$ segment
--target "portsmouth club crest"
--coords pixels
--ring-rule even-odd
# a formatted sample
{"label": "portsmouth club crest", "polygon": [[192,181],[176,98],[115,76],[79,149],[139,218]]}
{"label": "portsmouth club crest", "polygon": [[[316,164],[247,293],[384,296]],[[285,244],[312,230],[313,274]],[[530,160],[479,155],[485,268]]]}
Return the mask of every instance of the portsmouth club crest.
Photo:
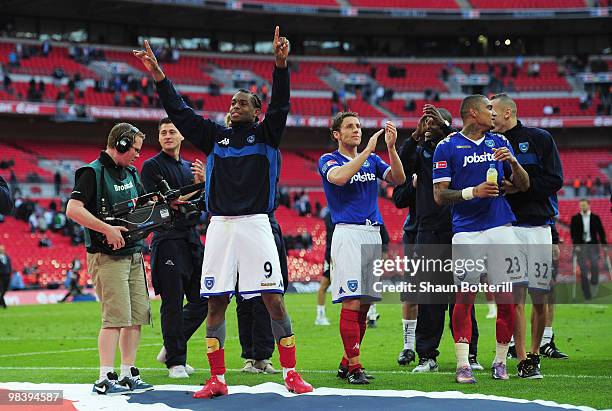
{"label": "portsmouth club crest", "polygon": [[523,143],[519,143],[519,148],[521,152],[526,153],[528,151],[529,147],[529,142],[521,142]]}
{"label": "portsmouth club crest", "polygon": [[204,284],[207,289],[210,290],[213,288],[215,280],[214,281],[214,277],[205,277],[204,280]]}
{"label": "portsmouth club crest", "polygon": [[495,144],[493,140],[488,139],[484,141],[486,146],[490,148],[493,148]]}
{"label": "portsmouth club crest", "polygon": [[347,282],[347,286],[350,291],[353,292],[357,291],[358,285],[358,281],[356,280],[348,280]]}
{"label": "portsmouth club crest", "polygon": [[367,160],[365,160],[363,164],[363,167],[369,167],[370,165],[369,161]]}

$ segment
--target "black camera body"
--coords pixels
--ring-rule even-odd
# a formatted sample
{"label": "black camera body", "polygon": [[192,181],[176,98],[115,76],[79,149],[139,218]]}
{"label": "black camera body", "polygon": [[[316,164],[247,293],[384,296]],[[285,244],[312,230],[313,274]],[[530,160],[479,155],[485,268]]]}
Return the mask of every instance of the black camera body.
{"label": "black camera body", "polygon": [[[101,208],[99,212],[99,219],[111,225],[127,227],[128,231],[121,232],[127,246],[147,237],[153,230],[171,230],[178,224],[188,224],[195,225],[202,210],[199,206],[197,201],[183,202],[179,203],[176,210],[171,207],[171,203],[182,195],[196,191],[204,187],[203,183],[186,186],[179,189],[171,190],[166,181],[160,177],[157,186],[159,191],[148,193],[142,196],[108,206],[104,197],[101,200]],[[112,251],[103,234],[99,233],[102,241],[108,249]]]}

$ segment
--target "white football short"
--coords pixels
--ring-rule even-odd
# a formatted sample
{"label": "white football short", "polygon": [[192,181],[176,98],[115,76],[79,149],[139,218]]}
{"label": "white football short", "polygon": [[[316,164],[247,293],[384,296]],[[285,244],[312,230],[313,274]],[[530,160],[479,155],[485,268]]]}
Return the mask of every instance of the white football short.
{"label": "white football short", "polygon": [[234,294],[237,282],[239,295],[249,295],[257,293],[284,293],[283,282],[278,253],[268,216],[264,214],[243,216],[213,216],[208,228],[203,262],[200,296],[230,295]]}
{"label": "white football short", "polygon": [[525,282],[526,270],[525,257],[513,227],[509,225],[491,228],[483,231],[467,232],[460,232],[453,235],[452,242],[452,253],[455,283],[459,284],[465,282],[473,285],[479,283],[482,274],[487,273],[489,285],[500,285],[506,283],[511,283],[515,284]]}
{"label": "white football short", "polygon": [[379,226],[375,226],[344,224],[337,224],[333,234],[331,248],[331,271],[330,269],[333,303],[338,303],[347,298],[359,298],[365,301],[373,302],[381,299],[380,293],[374,291],[374,283],[380,280],[373,275],[373,261],[382,257],[382,244]]}
{"label": "white football short", "polygon": [[522,251],[525,255],[526,260],[527,278],[529,288],[542,291],[549,291],[552,278],[552,237],[550,225],[543,226],[524,227],[518,226],[514,227]]}

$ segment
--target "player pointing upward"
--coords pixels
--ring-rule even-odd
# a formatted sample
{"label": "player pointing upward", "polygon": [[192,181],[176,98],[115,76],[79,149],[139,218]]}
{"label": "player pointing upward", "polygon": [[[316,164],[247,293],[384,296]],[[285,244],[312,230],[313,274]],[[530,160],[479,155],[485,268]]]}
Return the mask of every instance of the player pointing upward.
{"label": "player pointing upward", "polygon": [[257,119],[261,113],[261,100],[254,94],[242,89],[233,96],[229,110],[231,121],[231,127],[222,126],[198,115],[188,107],[161,70],[149,45],[145,40],[146,51],[134,51],[134,55],[139,58],[154,77],[158,93],[166,111],[183,136],[207,155],[206,201],[208,210],[213,215],[208,230],[202,273],[201,295],[209,297],[207,325],[207,351],[212,374],[203,389],[194,394],[195,398],[209,398],[226,394],[224,349],[225,335],[225,312],[229,303],[229,295],[235,292],[238,281],[238,292],[243,294],[260,293],[271,317],[272,329],[278,348],[286,387],[291,391],[301,393],[312,391],[312,386],[304,381],[294,368],[296,363],[296,348],[291,322],[283,301],[283,283],[278,254],[267,214],[274,209],[276,191],[278,151],[289,111],[290,86],[287,59],[289,52],[289,40],[280,36],[278,25],[275,30],[273,45],[275,60],[271,100],[264,120],[260,124]]}

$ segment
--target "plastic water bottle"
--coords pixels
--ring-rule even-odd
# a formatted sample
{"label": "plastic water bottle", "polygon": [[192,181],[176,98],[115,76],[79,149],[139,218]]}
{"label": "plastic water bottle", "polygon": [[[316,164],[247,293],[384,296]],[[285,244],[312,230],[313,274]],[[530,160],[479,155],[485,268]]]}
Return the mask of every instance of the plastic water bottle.
{"label": "plastic water bottle", "polygon": [[486,181],[488,182],[492,182],[497,184],[498,180],[498,174],[495,163],[491,163],[489,169],[487,170],[486,177]]}

